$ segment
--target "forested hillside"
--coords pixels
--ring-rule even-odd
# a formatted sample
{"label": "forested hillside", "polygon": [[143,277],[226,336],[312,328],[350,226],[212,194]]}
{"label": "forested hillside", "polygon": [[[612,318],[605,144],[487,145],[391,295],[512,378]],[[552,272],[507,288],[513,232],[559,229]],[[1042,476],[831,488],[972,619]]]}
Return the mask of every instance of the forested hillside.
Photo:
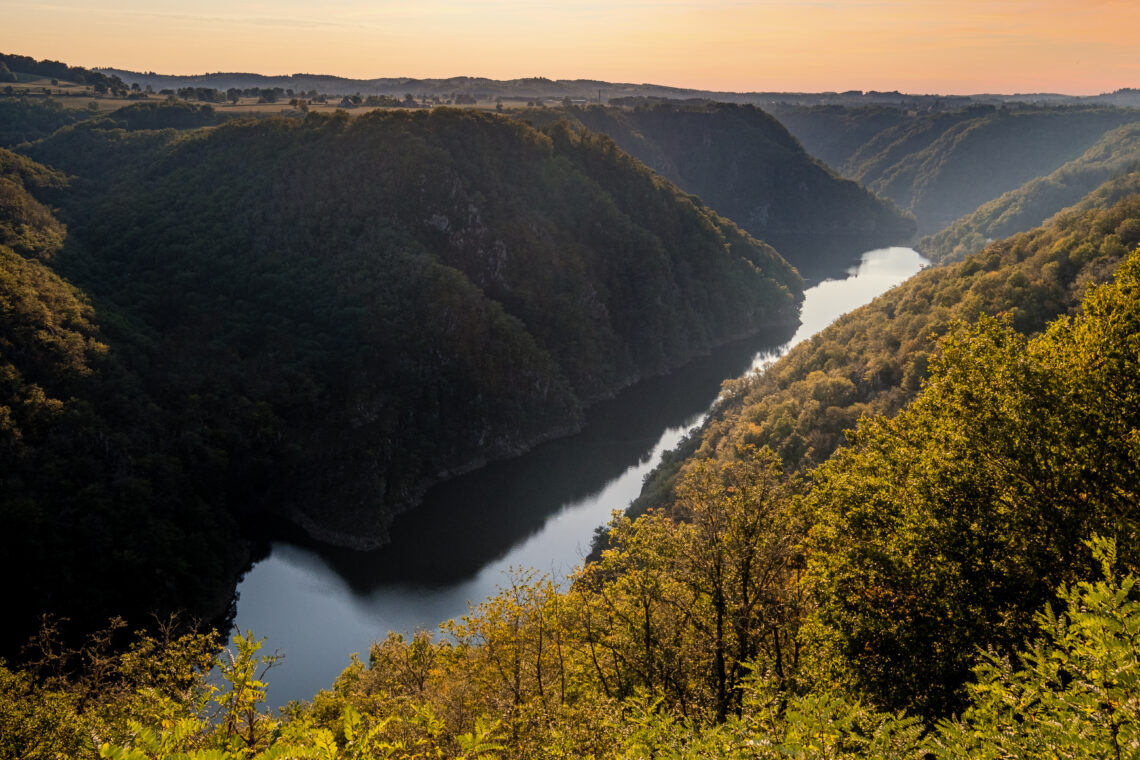
{"label": "forested hillside", "polygon": [[[0,147],[0,571],[11,580],[0,647],[0,758],[271,760],[278,758],[1128,757],[1140,748],[1140,575],[1140,196],[1131,159],[1135,113],[1117,109],[976,109],[928,114],[864,113],[828,149],[928,221],[1056,171],[997,205],[1024,225],[1043,190],[1107,181],[1043,225],[926,271],[830,326],[768,369],[727,384],[706,425],[652,475],[636,507],[607,525],[593,561],[562,584],[527,568],[510,572],[500,592],[434,633],[388,634],[312,699],[272,714],[262,706],[276,656],[261,654],[256,631],[226,639],[189,615],[224,622],[236,579],[268,521],[289,520],[320,539],[372,546],[432,482],[576,428],[585,406],[739,335],[795,322],[803,281],[778,252],[723,216],[714,194],[779,232],[893,233],[902,216],[807,158],[796,141],[756,109],[724,106],[541,110],[528,119],[448,108],[222,122],[210,108],[149,103],[82,119],[21,101],[0,115],[6,147]],[[709,186],[699,198],[669,182],[668,173]],[[982,217],[966,224],[978,237],[998,230]],[[833,125],[848,115],[820,110],[813,115]],[[589,131],[591,118],[617,135]]]}
{"label": "forested hillside", "polygon": [[13,147],[21,143],[46,137],[61,127],[89,118],[91,114],[80,110],[66,107],[54,99],[0,98],[0,147]]}
{"label": "forested hillside", "polygon": [[[32,578],[9,647],[27,632],[39,609],[75,616],[176,608],[217,612],[245,552],[234,521],[267,510],[326,540],[368,545],[381,541],[393,513],[413,505],[429,483],[575,429],[583,406],[733,338],[796,319],[801,279],[776,252],[656,176],[601,137],[554,126],[542,132],[502,117],[458,110],[265,120],[194,131],[124,129],[210,118],[201,109],[132,107],[110,119],[78,122],[24,149],[69,177],[6,153],[5,212],[14,219],[0,240],[22,252],[9,256],[21,302],[46,298],[24,269],[77,300],[47,302],[77,317],[47,317],[40,306],[20,306],[33,318],[78,332],[66,345],[100,345],[98,355],[67,354],[83,383],[56,393],[65,369],[48,363],[41,381],[28,363],[54,339],[49,328],[6,326],[31,347],[9,353],[17,383],[2,402],[18,425],[29,406],[22,383],[35,382],[77,410],[38,438],[22,427],[11,435],[34,447],[26,474],[5,490],[5,516],[22,548],[5,559],[41,567]],[[116,582],[121,574],[152,582],[144,589]],[[136,530],[154,538],[133,545]]]}
{"label": "forested hillside", "polygon": [[[440,110],[424,114],[378,113],[353,120],[316,117],[234,125],[184,136],[122,133],[80,124],[33,148],[33,155],[80,177],[63,206],[76,221],[74,253],[64,259],[94,296],[123,306],[158,354],[151,362],[180,382],[178,397],[195,400],[194,416],[248,441],[245,431],[285,426],[288,445],[274,454],[288,471],[310,473],[289,487],[304,515],[343,514],[350,505],[389,513],[414,501],[425,482],[490,458],[516,453],[538,439],[575,427],[578,408],[648,374],[661,372],[722,341],[794,317],[799,279],[775,253],[637,166],[608,140],[553,128],[545,134],[508,120],[471,112]],[[258,424],[236,424],[243,416],[265,414]],[[342,526],[368,534],[357,518]]]}
{"label": "forested hillside", "polygon": [[1033,636],[1035,612],[1053,599],[1059,585],[1094,577],[1096,565],[1086,543],[1097,534],[1116,538],[1121,565],[1136,568],[1137,498],[1140,494],[1140,422],[1136,368],[1140,358],[1139,257],[1133,253],[1113,286],[1089,291],[1077,317],[1055,321],[1043,335],[1030,339],[996,319],[982,318],[973,326],[956,326],[940,344],[931,378],[916,401],[894,419],[876,417],[861,424],[851,443],[813,474],[808,509],[816,526],[807,541],[809,583],[821,604],[813,613],[814,637],[835,660],[828,664],[880,704],[944,716],[961,705],[962,688],[981,650],[1009,653]]}
{"label": "forested hillside", "polygon": [[841,105],[805,106],[786,104],[777,104],[768,110],[799,140],[809,154],[823,161],[837,171],[845,171],[852,156],[878,135],[912,121],[915,117],[902,107],[885,105],[858,107]]}
{"label": "forested hillside", "polygon": [[853,441],[804,480],[789,479],[771,451],[742,446],[731,461],[698,460],[680,482],[676,509],[613,522],[614,545],[565,591],[528,572],[508,579],[501,593],[447,626],[447,638],[390,636],[345,670],[332,687],[274,717],[258,709],[266,659],[249,636],[236,637],[232,656],[222,660],[220,691],[203,681],[211,640],[143,638],[127,656],[107,657],[97,646],[86,650],[103,668],[82,678],[49,669],[67,658],[48,656],[39,671],[0,668],[0,718],[7,729],[0,744],[10,756],[55,753],[80,757],[131,758],[185,753],[191,758],[286,757],[662,757],[819,758],[1125,756],[1140,736],[1135,542],[1140,453],[1140,255],[1140,248],[1124,259],[1113,282],[1089,290],[1079,310],[1031,339],[991,316],[953,326],[935,348],[929,379],[910,406],[893,418],[865,419]]}
{"label": "forested hillside", "polygon": [[779,455],[785,467],[798,471],[827,459],[863,414],[891,415],[908,403],[920,389],[935,342],[957,320],[975,320],[979,314],[1007,314],[1013,327],[1025,334],[1041,330],[1049,320],[1074,310],[1089,283],[1105,282],[1127,250],[1140,243],[1140,195],[1126,194],[1119,182],[1110,182],[1078,207],[1054,219],[1050,225],[998,242],[956,264],[928,269],[862,308],[848,314],[793,350],[765,371],[727,384],[718,406],[702,430],[652,473],[632,512],[668,505],[674,480],[686,456],[732,459],[743,446],[767,446]]}
{"label": "forested hillside", "polygon": [[625,108],[597,106],[525,110],[520,117],[540,125],[562,120],[611,137],[624,150],[759,238],[774,245],[789,261],[805,272],[834,270],[834,256],[850,257],[851,252],[905,241],[914,234],[913,221],[895,207],[812,159],[780,123],[757,107],[718,103],[682,104],[662,103]]}
{"label": "forested hillside", "polygon": [[945,118],[931,117],[880,134],[849,160],[850,176],[915,213],[921,231],[934,231],[996,197],[1077,158],[1110,129],[1140,119],[1140,111],[1120,109],[1045,109],[984,111],[978,108],[979,113],[951,114]]}
{"label": "forested hillside", "polygon": [[917,248],[934,261],[941,263],[960,260],[969,254],[979,251],[991,240],[1005,237],[1041,224],[1052,215],[1077,202],[1112,178],[1132,174],[1135,182],[1136,174],[1140,169],[1140,124],[1130,124],[1107,133],[1085,153],[1046,176],[1039,177],[981,206],[974,212],[957,220],[948,227],[918,242]]}
{"label": "forested hillside", "polygon": [[[872,109],[853,109],[847,113],[833,109],[786,109],[780,112],[787,126],[809,148],[829,157],[837,170],[916,215],[920,233],[930,235],[988,202],[1078,158],[1112,129],[1140,121],[1140,110],[1098,107],[1039,107],[1018,105],[1002,108],[977,104],[963,109],[910,114]],[[836,123],[846,125],[844,140],[827,139]]]}
{"label": "forested hillside", "polygon": [[45,138],[63,127],[83,121],[100,122],[104,129],[124,128],[135,130],[139,129],[190,128],[216,124],[223,120],[209,105],[196,105],[184,102],[148,102],[132,104],[108,113],[66,107],[54,98],[0,97],[0,147],[16,148],[20,144]]}
{"label": "forested hillside", "polygon": [[111,347],[100,323],[117,320],[117,314],[97,311],[79,289],[53,271],[68,231],[33,194],[67,191],[63,175],[0,148],[0,506],[0,569],[10,577],[22,579],[6,595],[9,620],[0,641],[5,656],[15,654],[38,625],[41,612],[67,616],[79,632],[104,625],[109,615],[184,609],[212,617],[226,610],[235,580],[249,554],[214,482],[194,462],[204,452],[190,428],[181,434],[177,417],[157,408],[121,350]]}

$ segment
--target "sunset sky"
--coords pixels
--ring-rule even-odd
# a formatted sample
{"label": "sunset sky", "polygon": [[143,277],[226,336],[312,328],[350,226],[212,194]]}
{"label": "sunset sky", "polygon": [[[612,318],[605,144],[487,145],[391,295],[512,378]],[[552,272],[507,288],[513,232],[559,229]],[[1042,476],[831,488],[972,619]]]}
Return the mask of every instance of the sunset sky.
{"label": "sunset sky", "polygon": [[185,74],[246,70],[266,74],[315,73],[364,78],[387,76],[436,77],[455,76],[585,78],[731,91],[899,90],[914,93],[1051,92],[1091,94],[1140,85],[1140,0],[576,0],[329,0],[200,0],[193,4],[168,0],[0,0],[0,51],[60,60],[75,65]]}

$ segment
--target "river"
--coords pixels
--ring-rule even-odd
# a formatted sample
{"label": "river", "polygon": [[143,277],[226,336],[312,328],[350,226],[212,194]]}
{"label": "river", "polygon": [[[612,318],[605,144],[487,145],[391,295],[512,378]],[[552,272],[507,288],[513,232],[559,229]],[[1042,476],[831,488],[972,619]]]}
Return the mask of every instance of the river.
{"label": "river", "polygon": [[267,557],[256,564],[239,583],[235,628],[266,638],[264,651],[285,654],[268,675],[270,705],[311,698],[318,689],[328,688],[356,651],[366,660],[370,643],[390,631],[434,630],[440,622],[462,616],[474,604],[494,593],[509,568],[537,568],[560,580],[575,568],[589,550],[594,531],[638,495],[644,477],[685,434],[701,424],[723,381],[764,365],[838,318],[913,275],[928,262],[910,248],[894,247],[863,252],[842,279],[826,280],[807,289],[797,331],[771,332],[724,347],[665,376],[648,379],[590,410],[582,433],[544,444],[518,459],[496,463],[431,489],[420,507],[398,517],[391,528],[392,544],[370,553],[281,541],[271,543]]}

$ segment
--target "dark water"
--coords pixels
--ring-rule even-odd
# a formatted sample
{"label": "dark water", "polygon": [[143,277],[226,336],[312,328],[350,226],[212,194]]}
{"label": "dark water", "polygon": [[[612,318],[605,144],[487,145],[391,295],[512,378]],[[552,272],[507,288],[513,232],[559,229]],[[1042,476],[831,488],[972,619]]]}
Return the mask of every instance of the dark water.
{"label": "dark water", "polygon": [[270,702],[279,705],[291,699],[309,699],[320,688],[327,688],[355,651],[366,657],[369,644],[392,630],[434,629],[440,622],[459,617],[496,590],[509,568],[536,568],[561,580],[582,561],[596,528],[638,496],[643,478],[686,433],[701,423],[723,382],[777,358],[791,346],[918,271],[926,262],[910,248],[890,248],[865,252],[842,280],[825,281],[806,291],[799,330],[767,333],[724,347],[664,377],[650,379],[591,409],[582,434],[544,444],[519,459],[496,463],[430,490],[422,506],[396,519],[390,545],[370,553],[284,542],[274,543],[268,558],[256,565],[239,584],[236,627],[267,637],[265,649],[282,651],[286,658],[268,676]]}

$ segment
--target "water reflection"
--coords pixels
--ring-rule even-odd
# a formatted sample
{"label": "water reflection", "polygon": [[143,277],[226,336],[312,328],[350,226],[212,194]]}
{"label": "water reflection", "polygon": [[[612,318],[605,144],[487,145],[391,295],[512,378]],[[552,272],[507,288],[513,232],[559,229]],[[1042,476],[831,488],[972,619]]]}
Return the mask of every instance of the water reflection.
{"label": "water reflection", "polygon": [[[929,262],[911,248],[891,247],[868,251],[849,267],[846,278],[834,278],[814,284],[806,293],[800,316],[801,323],[788,345],[778,352],[776,359],[792,346],[822,330],[843,315],[856,309],[909,278]],[[762,366],[764,362],[759,357],[753,368]]]}
{"label": "water reflection", "polygon": [[267,647],[285,650],[288,659],[270,677],[270,703],[310,698],[317,689],[327,687],[348,662],[348,652],[361,652],[389,630],[411,632],[465,614],[469,600],[476,603],[494,592],[510,566],[533,567],[562,579],[586,555],[594,530],[638,495],[644,477],[686,433],[701,422],[722,381],[762,365],[840,316],[910,276],[926,262],[912,249],[896,248],[867,252],[844,280],[822,282],[806,292],[801,325],[797,331],[772,332],[723,348],[665,377],[653,378],[592,409],[582,434],[545,444],[519,459],[494,464],[430,490],[422,506],[399,517],[392,527],[392,544],[374,552],[358,552],[307,545],[297,540],[275,542],[268,558],[255,566],[240,583],[236,626],[268,637]]}
{"label": "water reflection", "polygon": [[765,239],[790,261],[796,262],[796,266],[807,286],[811,287],[828,280],[840,281],[852,275],[858,270],[864,252],[875,250],[889,250],[880,247],[887,242],[882,234],[850,235],[821,235],[816,233],[784,231],[767,235]]}
{"label": "water reflection", "polygon": [[521,458],[495,463],[431,489],[420,507],[398,516],[392,526],[390,544],[376,551],[359,552],[308,544],[346,582],[353,593],[366,594],[389,583],[409,583],[426,589],[447,586],[473,578],[480,569],[542,529],[550,518],[567,506],[587,501],[629,468],[647,464],[664,430],[690,427],[706,410],[725,378],[738,376],[748,369],[757,353],[785,343],[795,330],[786,326],[718,349],[713,355],[697,359],[665,377],[651,378],[590,409],[582,434],[545,443]]}

